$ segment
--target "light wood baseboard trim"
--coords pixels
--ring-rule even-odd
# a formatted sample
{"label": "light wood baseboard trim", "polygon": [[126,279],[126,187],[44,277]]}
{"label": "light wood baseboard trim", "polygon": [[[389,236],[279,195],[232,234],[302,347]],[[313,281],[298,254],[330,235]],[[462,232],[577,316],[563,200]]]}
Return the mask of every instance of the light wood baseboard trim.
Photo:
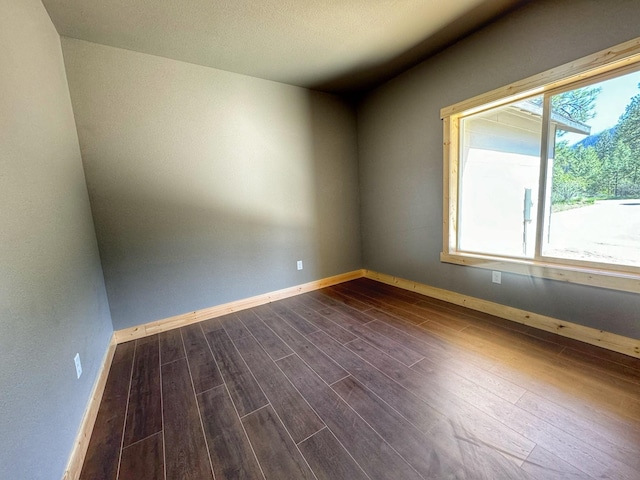
{"label": "light wood baseboard trim", "polygon": [[85,411],[75,443],[64,475],[62,480],[76,480],[79,478],[86,454],[107,380],[108,375],[115,351],[116,345],[116,337],[113,333],[108,346],[100,370],[92,391],[88,405]]}
{"label": "light wood baseboard trim", "polygon": [[389,275],[376,272],[366,269],[364,277],[441,300],[536,328],[634,357],[640,358],[640,340],[631,338],[531,312],[472,297]]}
{"label": "light wood baseboard trim", "polygon": [[354,271],[314,281],[304,284],[231,302],[216,306],[190,312],[125,329],[114,332],[117,344],[148,336],[208,319],[217,317],[268,303],[341,283],[363,277],[366,270]]}

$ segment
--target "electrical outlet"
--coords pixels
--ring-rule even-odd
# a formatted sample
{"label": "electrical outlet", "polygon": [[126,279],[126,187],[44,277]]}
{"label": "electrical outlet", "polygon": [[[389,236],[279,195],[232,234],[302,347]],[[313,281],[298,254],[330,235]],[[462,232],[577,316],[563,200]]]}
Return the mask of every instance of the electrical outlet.
{"label": "electrical outlet", "polygon": [[303,268],[303,262],[302,260],[298,260],[297,263],[297,270],[302,270]]}
{"label": "electrical outlet", "polygon": [[501,272],[499,271],[492,271],[492,282],[497,284],[501,284]]}
{"label": "electrical outlet", "polygon": [[82,373],[82,368],[79,353],[77,353],[74,358],[75,367],[76,367],[77,378],[79,379]]}

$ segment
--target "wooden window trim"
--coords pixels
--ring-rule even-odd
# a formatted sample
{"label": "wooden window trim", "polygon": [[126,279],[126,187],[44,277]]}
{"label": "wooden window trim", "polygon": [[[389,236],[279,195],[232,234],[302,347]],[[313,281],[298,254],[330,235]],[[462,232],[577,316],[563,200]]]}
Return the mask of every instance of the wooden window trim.
{"label": "wooden window trim", "polygon": [[492,108],[534,95],[541,94],[600,76],[604,78],[615,76],[626,67],[637,68],[640,64],[640,37],[539,74],[441,109],[440,114],[443,121],[443,250],[440,256],[442,262],[508,272],[635,293],[640,293],[640,268],[560,259],[523,259],[461,252],[457,250],[459,131],[460,118],[487,109]]}

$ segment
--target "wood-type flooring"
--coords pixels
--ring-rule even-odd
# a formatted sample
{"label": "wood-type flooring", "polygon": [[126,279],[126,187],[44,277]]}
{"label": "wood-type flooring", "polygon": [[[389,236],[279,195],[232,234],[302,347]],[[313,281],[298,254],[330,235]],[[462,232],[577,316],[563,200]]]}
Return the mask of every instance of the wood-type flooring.
{"label": "wood-type flooring", "polygon": [[549,480],[597,479],[640,480],[640,360],[632,358],[366,279],[360,279],[123,344],[117,346],[83,469],[82,479],[279,479],[394,479],[526,479]]}

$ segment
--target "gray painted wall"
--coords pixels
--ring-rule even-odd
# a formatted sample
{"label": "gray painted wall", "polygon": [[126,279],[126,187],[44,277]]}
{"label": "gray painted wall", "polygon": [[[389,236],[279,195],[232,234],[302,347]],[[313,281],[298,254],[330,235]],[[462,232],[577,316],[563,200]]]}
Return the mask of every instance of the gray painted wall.
{"label": "gray painted wall", "polygon": [[441,108],[538,73],[639,36],[640,1],[634,0],[563,0],[545,0],[531,3],[373,91],[361,103],[358,110],[359,150],[363,260],[366,268],[550,316],[640,339],[640,295],[576,285],[504,273],[501,285],[491,284],[491,271],[441,263],[438,258],[442,248],[442,124],[438,114]]}
{"label": "gray painted wall", "polygon": [[[111,324],[65,73],[59,37],[39,0],[0,0],[0,215],[0,479],[58,479],[62,476],[112,331]],[[84,370],[80,380],[76,379],[73,356],[79,352]]]}
{"label": "gray painted wall", "polygon": [[[116,330],[350,271],[361,267],[358,200],[358,180],[355,111],[337,97],[264,80],[63,37],[63,51],[113,321]],[[304,260],[304,271],[295,270],[298,259]]]}

